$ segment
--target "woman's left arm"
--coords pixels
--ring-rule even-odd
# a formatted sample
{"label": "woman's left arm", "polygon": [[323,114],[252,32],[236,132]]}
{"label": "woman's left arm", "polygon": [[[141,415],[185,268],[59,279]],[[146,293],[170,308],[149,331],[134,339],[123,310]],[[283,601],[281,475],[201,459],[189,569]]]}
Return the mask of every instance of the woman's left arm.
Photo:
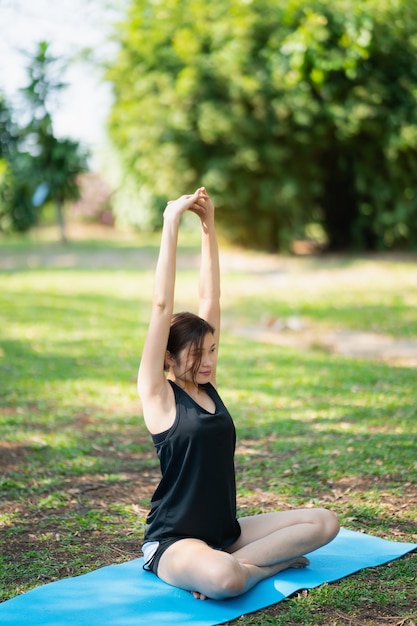
{"label": "woman's left arm", "polygon": [[[200,196],[198,203],[201,207],[201,211],[198,212],[201,222],[202,233],[201,252],[201,259],[199,283],[199,315],[213,326],[215,330],[214,339],[217,351],[219,346],[220,328],[220,277],[219,254],[217,238],[215,228],[215,209],[212,201],[207,194]],[[211,381],[215,384],[215,370]]]}

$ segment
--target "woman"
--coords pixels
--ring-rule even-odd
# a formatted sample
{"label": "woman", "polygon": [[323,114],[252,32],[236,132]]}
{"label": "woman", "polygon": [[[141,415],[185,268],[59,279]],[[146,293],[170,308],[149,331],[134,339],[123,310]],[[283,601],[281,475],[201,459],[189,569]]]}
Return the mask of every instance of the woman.
{"label": "woman", "polygon": [[[138,375],[138,390],[142,403],[145,422],[152,436],[161,463],[162,479],[154,495],[147,521],[143,548],[145,566],[169,584],[191,591],[197,599],[223,599],[244,593],[260,581],[287,568],[303,568],[310,562],[303,555],[331,541],[340,529],[334,513],[323,509],[306,509],[268,513],[236,519],[236,497],[234,465],[235,432],[233,422],[216,389],[216,371],[220,323],[220,274],[213,204],[203,186],[194,193],[169,202],[165,210],[160,250],[156,270],[152,312]],[[192,211],[200,217],[202,234],[198,316],[188,313],[173,315],[177,243],[180,219],[184,211]]]}

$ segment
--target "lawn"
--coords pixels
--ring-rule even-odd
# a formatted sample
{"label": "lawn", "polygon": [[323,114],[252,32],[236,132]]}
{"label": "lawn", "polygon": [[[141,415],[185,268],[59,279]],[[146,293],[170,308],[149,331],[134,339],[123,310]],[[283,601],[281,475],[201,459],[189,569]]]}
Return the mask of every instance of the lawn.
{"label": "lawn", "polygon": [[[145,516],[159,475],[158,464],[142,420],[134,382],[147,323],[158,238],[111,237],[104,240],[74,239],[66,248],[40,237],[0,242],[0,422],[1,434],[0,573],[2,601],[44,583],[139,556]],[[239,430],[236,460],[240,514],[322,504],[336,512],[344,527],[399,541],[417,541],[417,417],[416,368],[407,363],[348,357],[326,350],[319,340],[308,349],[297,341],[297,331],[277,330],[282,320],[295,320],[304,331],[319,333],[346,330],[379,333],[412,342],[417,340],[417,256],[378,256],[286,257],[268,256],[225,248],[222,257],[224,327],[220,358],[219,387]],[[381,568],[365,570],[337,583],[303,592],[271,608],[237,620],[238,624],[280,624],[374,626],[378,624],[412,626],[417,620],[416,554],[412,554]],[[195,308],[198,250],[193,234],[182,238],[177,287],[178,309]],[[251,332],[256,327],[295,338],[292,342],[259,341]]]}

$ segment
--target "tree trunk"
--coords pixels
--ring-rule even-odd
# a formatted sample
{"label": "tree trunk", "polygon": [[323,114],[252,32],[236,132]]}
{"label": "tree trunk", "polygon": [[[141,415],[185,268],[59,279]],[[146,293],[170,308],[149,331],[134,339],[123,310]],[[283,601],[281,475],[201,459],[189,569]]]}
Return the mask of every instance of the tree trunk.
{"label": "tree trunk", "polygon": [[61,200],[56,200],[56,211],[57,223],[59,230],[61,243],[66,244],[68,243],[66,232],[66,226],[64,212],[64,202]]}
{"label": "tree trunk", "polygon": [[358,209],[352,167],[347,154],[341,154],[336,151],[330,151],[323,157],[322,166],[325,176],[323,182],[323,193],[320,199],[324,220],[324,226],[329,240],[328,249],[334,251],[351,249],[354,244],[354,225],[358,216]]}

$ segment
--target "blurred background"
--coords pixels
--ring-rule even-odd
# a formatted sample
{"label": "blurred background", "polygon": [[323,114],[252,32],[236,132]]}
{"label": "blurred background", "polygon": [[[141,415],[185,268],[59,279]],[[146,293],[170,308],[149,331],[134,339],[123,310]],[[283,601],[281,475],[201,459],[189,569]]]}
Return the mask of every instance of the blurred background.
{"label": "blurred background", "polygon": [[417,246],[417,35],[417,6],[404,0],[313,0],[309,2],[276,0],[181,0],[37,0],[0,0],[0,232],[3,237],[57,223],[61,242],[68,241],[68,225],[75,222],[148,232],[159,229],[165,200],[205,184],[219,206],[218,221],[224,237],[240,245],[269,252],[289,252],[416,250]]}
{"label": "blurred background", "polygon": [[116,12],[103,2],[92,2],[88,0],[60,0],[52,3],[45,0],[39,0],[35,3],[24,0],[1,0],[0,7],[1,38],[0,43],[0,84],[4,96],[15,102],[18,90],[28,85],[28,68],[40,41],[48,41],[50,54],[65,62],[66,66],[62,79],[66,84],[65,91],[54,109],[54,130],[58,136],[69,136],[87,143],[94,149],[99,148],[105,133],[105,121],[110,105],[110,86],[103,81],[100,63],[112,53],[109,35]]}

